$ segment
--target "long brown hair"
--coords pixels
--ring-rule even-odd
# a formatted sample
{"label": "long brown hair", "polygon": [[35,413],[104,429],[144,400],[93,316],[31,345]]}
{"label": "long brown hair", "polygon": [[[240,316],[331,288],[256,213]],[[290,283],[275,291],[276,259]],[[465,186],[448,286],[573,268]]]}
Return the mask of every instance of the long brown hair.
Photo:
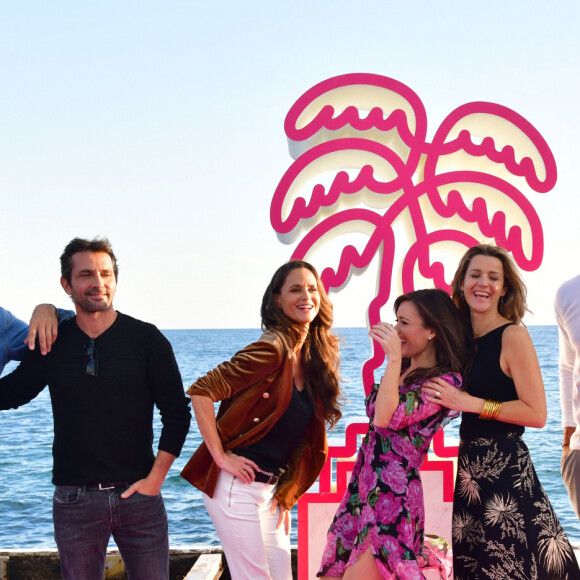
{"label": "long brown hair", "polygon": [[[438,375],[454,372],[464,376],[473,356],[473,338],[469,328],[450,297],[446,292],[440,289],[424,289],[407,293],[398,297],[394,304],[395,315],[401,303],[409,301],[414,304],[425,328],[431,328],[434,332],[433,345],[435,349],[436,365],[431,368],[416,368],[404,378],[404,385],[410,385]],[[406,369],[410,364],[410,359],[403,359],[402,370]]]}
{"label": "long brown hair", "polygon": [[506,292],[499,302],[498,307],[499,314],[505,318],[517,324],[521,322],[526,311],[530,312],[526,301],[527,289],[516,266],[507,251],[501,247],[485,244],[479,244],[468,249],[461,259],[452,282],[452,298],[463,316],[470,320],[470,310],[462,291],[461,286],[464,280],[471,261],[475,256],[480,255],[497,258],[502,262]]}
{"label": "long brown hair", "polygon": [[320,298],[319,311],[316,317],[310,324],[308,337],[302,347],[302,358],[306,374],[306,387],[310,395],[318,404],[320,413],[329,426],[333,426],[342,416],[339,403],[340,396],[339,351],[339,339],[329,331],[333,322],[333,307],[315,268],[307,262],[300,260],[292,260],[278,268],[264,294],[261,307],[262,330],[272,330],[286,334],[294,344],[301,335],[300,329],[295,322],[285,315],[274,297],[279,295],[289,273],[294,270],[304,268],[314,274]]}

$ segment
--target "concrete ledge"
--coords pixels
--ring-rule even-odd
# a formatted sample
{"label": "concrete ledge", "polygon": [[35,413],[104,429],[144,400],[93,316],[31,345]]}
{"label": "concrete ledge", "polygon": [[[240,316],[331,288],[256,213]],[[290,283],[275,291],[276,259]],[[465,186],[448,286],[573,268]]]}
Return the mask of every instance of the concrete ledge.
{"label": "concrete ledge", "polygon": [[201,554],[193,567],[184,579],[185,580],[219,580],[223,572],[222,554]]}
{"label": "concrete ledge", "polygon": [[[0,550],[0,580],[61,580],[59,559],[57,550]],[[222,563],[221,576],[194,576],[195,580],[214,580],[218,578],[225,580],[229,579],[221,549],[174,549],[170,550],[170,580],[183,580],[192,570],[199,559],[203,556],[200,566],[206,567],[205,562],[213,561],[212,557],[206,560],[205,556],[216,556],[216,560]],[[118,550],[108,550],[105,572],[105,580],[126,580],[124,566]]]}
{"label": "concrete ledge", "polygon": [[0,556],[0,579],[8,578],[7,577],[7,572],[8,556]]}

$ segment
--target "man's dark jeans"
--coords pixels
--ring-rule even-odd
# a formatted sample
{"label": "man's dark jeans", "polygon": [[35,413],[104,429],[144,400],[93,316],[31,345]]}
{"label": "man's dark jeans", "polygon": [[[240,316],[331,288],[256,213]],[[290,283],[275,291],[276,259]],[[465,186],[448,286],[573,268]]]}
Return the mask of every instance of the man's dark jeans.
{"label": "man's dark jeans", "polygon": [[168,579],[169,557],[168,527],[166,512],[161,495],[149,496],[136,493],[124,500],[120,496],[128,486],[103,491],[91,488],[68,486],[56,486],[53,501],[53,516],[56,541],[60,557],[63,580],[103,580],[107,545],[112,534],[123,559],[129,580],[164,580]]}

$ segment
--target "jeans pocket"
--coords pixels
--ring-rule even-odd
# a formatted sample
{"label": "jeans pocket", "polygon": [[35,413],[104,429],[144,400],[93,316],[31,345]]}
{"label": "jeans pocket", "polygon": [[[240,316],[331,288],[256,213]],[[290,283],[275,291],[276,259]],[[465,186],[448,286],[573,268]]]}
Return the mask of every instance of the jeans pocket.
{"label": "jeans pocket", "polygon": [[64,486],[56,486],[53,497],[53,503],[60,504],[73,504],[77,503],[80,495],[81,490],[80,488]]}
{"label": "jeans pocket", "polygon": [[136,491],[130,497],[134,496],[136,500],[138,499],[143,501],[150,500],[150,501],[154,501],[158,500],[162,498],[161,492],[155,495],[152,495],[146,494]]}

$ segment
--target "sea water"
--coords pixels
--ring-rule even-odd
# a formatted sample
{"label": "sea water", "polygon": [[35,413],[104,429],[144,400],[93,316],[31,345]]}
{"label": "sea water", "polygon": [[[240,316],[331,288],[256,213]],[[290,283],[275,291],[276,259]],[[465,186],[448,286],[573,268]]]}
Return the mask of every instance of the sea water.
{"label": "sea water", "polygon": [[[35,400],[19,409],[3,412],[0,416],[0,549],[19,548],[33,549],[54,548],[51,510],[53,487],[51,483],[52,458],[51,453],[53,430],[49,396],[46,388]],[[548,405],[548,421],[543,429],[527,429],[525,436],[538,475],[570,540],[575,544],[580,544],[580,524],[571,507],[560,473],[562,431],[560,419],[558,380],[558,338],[556,326],[530,326],[529,330],[535,345],[542,370]],[[164,484],[163,493],[168,513],[171,547],[203,547],[220,545],[204,506],[200,492],[179,477],[179,472],[201,441],[194,419],[181,456],[177,459]],[[260,330],[169,330],[163,332],[171,342],[181,371],[185,387],[219,363],[230,358],[235,352],[260,336]],[[342,436],[348,419],[364,416],[364,394],[360,376],[362,365],[371,352],[367,330],[362,327],[336,330],[342,338],[341,373],[345,379],[344,393],[348,403],[343,407],[343,418],[331,433],[333,437]],[[446,435],[458,437],[459,420],[454,420],[446,429]],[[296,544],[296,513],[294,509],[292,543]],[[155,430],[159,434],[160,422],[156,417]],[[4,372],[14,368],[12,363]]]}

